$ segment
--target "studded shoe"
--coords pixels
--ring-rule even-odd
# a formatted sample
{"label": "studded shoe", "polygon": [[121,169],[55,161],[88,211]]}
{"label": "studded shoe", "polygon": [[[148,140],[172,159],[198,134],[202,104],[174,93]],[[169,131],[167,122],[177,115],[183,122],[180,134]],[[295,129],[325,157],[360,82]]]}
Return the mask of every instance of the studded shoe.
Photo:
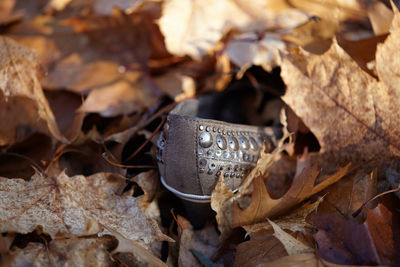
{"label": "studded shoe", "polygon": [[182,199],[199,203],[206,203],[210,202],[212,190],[221,174],[224,178],[225,183],[233,192],[239,186],[244,178],[256,165],[263,142],[269,152],[273,149],[276,142],[274,128],[252,126],[228,123],[215,120],[204,119],[196,117],[199,104],[198,100],[188,100],[175,107],[167,117],[167,121],[157,143],[157,151],[156,156],[158,163],[162,184],[169,190]]}

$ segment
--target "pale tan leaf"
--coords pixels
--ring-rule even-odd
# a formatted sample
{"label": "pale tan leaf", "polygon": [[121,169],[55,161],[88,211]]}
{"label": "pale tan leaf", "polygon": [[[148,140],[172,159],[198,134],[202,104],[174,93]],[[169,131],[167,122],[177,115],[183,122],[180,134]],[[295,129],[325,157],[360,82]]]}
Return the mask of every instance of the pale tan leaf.
{"label": "pale tan leaf", "polygon": [[279,239],[285,248],[288,254],[291,255],[306,253],[309,253],[314,251],[315,250],[307,246],[290,235],[283,230],[276,224],[270,220],[268,218],[268,221],[271,225],[274,231],[274,236]]}
{"label": "pale tan leaf", "polygon": [[172,53],[180,56],[189,55],[195,59],[199,59],[213,48],[223,35],[227,31],[231,28],[246,31],[261,31],[268,27],[275,28],[297,23],[300,17],[303,22],[306,18],[305,15],[298,11],[295,16],[285,16],[284,12],[277,12],[270,9],[268,1],[259,0],[253,1],[235,0],[237,1],[227,0],[214,1],[210,0],[204,1],[189,0],[191,1],[169,0],[164,3],[163,8],[163,14],[159,22],[160,28],[165,37],[167,49]]}
{"label": "pale tan leaf", "polygon": [[234,39],[230,41],[226,49],[226,52],[231,61],[237,65],[242,68],[241,72],[245,72],[245,69],[253,65],[260,66],[267,71],[271,71],[275,67],[280,65],[281,58],[280,57],[280,51],[284,51],[286,48],[286,44],[279,38],[275,36],[271,36],[267,35],[262,39],[258,41],[258,36],[254,33],[243,33],[245,34],[236,35]]}
{"label": "pale tan leaf", "polygon": [[39,73],[38,57],[36,53],[28,48],[21,45],[9,38],[5,37],[0,37],[0,119],[1,123],[0,132],[0,145],[6,145],[27,136],[33,130],[39,131],[45,133],[49,133],[56,138],[62,141],[67,142],[60,132],[53,113],[48,103],[38,79]]}
{"label": "pale tan leaf", "polygon": [[69,177],[64,173],[54,178],[46,178],[39,174],[35,174],[28,182],[21,179],[12,179],[0,178],[0,217],[2,221],[0,228],[1,232],[13,231],[21,233],[27,233],[33,231],[36,227],[41,226],[44,232],[54,237],[58,234],[88,235],[98,233],[103,228],[116,232],[128,239],[148,244],[154,241],[163,240],[172,240],[161,232],[156,222],[146,217],[139,207],[139,199],[127,196],[119,196],[125,185],[125,179],[120,176],[104,173],[100,173],[87,177],[80,175]]}
{"label": "pale tan leaf", "polygon": [[393,12],[382,2],[375,2],[369,6],[368,9],[368,16],[370,20],[375,35],[380,35],[388,33],[390,28],[393,17]]}

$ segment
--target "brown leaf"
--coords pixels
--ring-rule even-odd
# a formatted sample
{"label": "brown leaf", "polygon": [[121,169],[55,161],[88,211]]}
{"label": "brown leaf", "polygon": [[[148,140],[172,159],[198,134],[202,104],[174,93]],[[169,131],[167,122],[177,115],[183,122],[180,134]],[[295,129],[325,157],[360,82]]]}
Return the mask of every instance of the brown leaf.
{"label": "brown leaf", "polygon": [[313,236],[318,244],[319,254],[326,260],[340,264],[355,264],[359,265],[364,264],[377,264],[395,266],[399,264],[399,248],[396,242],[399,237],[399,233],[396,228],[400,222],[398,215],[380,203],[374,210],[368,210],[367,220],[362,224],[358,224],[352,220],[346,219],[338,213],[334,213],[321,215],[316,215],[313,219],[319,231]]}
{"label": "brown leaf", "polygon": [[129,253],[133,255],[133,261],[130,259],[129,263],[131,264],[134,263],[138,265],[144,264],[150,266],[161,266],[165,267],[167,265],[148,250],[146,249],[137,242],[126,238],[119,233],[115,231],[105,231],[101,234],[105,235],[109,234],[115,237],[118,241],[118,245],[112,252],[112,254],[123,253]]}
{"label": "brown leaf", "polygon": [[13,143],[27,136],[35,130],[45,133],[49,133],[60,141],[68,142],[60,133],[54,115],[51,110],[38,79],[38,61],[37,54],[31,50],[6,37],[0,37],[0,110],[0,120],[2,123],[0,129],[0,145],[4,145]]}
{"label": "brown leaf", "polygon": [[288,255],[284,247],[280,241],[270,233],[265,231],[260,231],[253,234],[250,240],[239,244],[236,250],[236,254],[234,266],[256,266],[260,264],[276,260],[280,258]]}
{"label": "brown leaf", "polygon": [[[304,254],[300,254],[292,255],[280,258],[274,261],[257,265],[259,267],[305,267],[303,266],[312,267],[371,267],[373,266],[359,265],[340,265],[328,262],[320,258],[313,253],[306,253]],[[377,265],[372,265],[375,266]]]}
{"label": "brown leaf", "polygon": [[[377,173],[376,171],[366,174],[362,169],[345,177],[333,185],[327,188],[323,193],[325,194],[324,201],[320,207],[320,212],[323,213],[338,211],[345,216],[349,217],[367,201],[377,194]],[[365,218],[366,213],[361,216],[356,217],[362,222]]]}
{"label": "brown leaf", "polygon": [[400,44],[400,15],[396,12],[392,28],[392,32],[383,45],[378,46],[376,57],[376,67],[380,81],[378,81],[360,69],[350,56],[335,42],[324,55],[313,55],[301,50],[297,50],[285,57],[282,66],[282,76],[288,88],[286,93],[282,98],[296,113],[312,131],[316,136],[321,146],[321,151],[329,160],[325,166],[332,169],[335,164],[343,165],[348,162],[359,163],[373,162],[382,163],[387,163],[391,158],[400,156],[400,135],[399,120],[400,116],[397,98],[400,93],[396,85],[399,79],[397,74],[399,57],[396,49]]}
{"label": "brown leaf", "polygon": [[319,171],[317,165],[313,165],[312,167],[304,169],[301,174],[295,177],[289,190],[284,196],[278,199],[272,199],[269,194],[261,177],[256,178],[254,185],[254,191],[252,195],[252,199],[250,205],[245,210],[241,210],[235,201],[233,208],[232,226],[234,227],[251,224],[269,217],[275,216],[288,210],[305,199],[317,193],[323,189],[341,179],[349,170],[350,165],[349,163],[346,167],[342,168],[336,173],[317,185],[314,185],[315,181],[319,174]]}
{"label": "brown leaf", "polygon": [[50,241],[48,244],[36,243],[30,243],[24,248],[15,248],[5,255],[1,262],[5,266],[22,266],[26,265],[35,266],[111,266],[113,261],[107,250],[111,242],[110,238],[92,238],[94,237],[84,238],[73,237],[66,239],[58,239]]}
{"label": "brown leaf", "polygon": [[[311,225],[305,221],[306,217],[311,213],[316,210],[319,205],[324,198],[320,198],[319,200],[312,203],[307,203],[302,206],[289,214],[281,217],[273,221],[278,226],[283,229],[289,230],[293,232],[298,231],[305,233],[307,227],[310,229]],[[263,230],[269,230],[273,228],[269,222],[256,223],[258,224],[247,225],[243,226],[247,233],[251,235],[253,233]]]}
{"label": "brown leaf", "polygon": [[46,178],[42,175],[36,174],[27,182],[21,179],[14,179],[0,178],[0,213],[2,220],[0,227],[1,232],[13,231],[21,233],[27,233],[33,231],[36,227],[41,226],[44,232],[54,237],[58,234],[67,234],[82,235],[95,234],[104,229],[117,232],[127,239],[147,244],[157,240],[172,240],[163,234],[162,234],[156,223],[145,216],[139,207],[139,200],[128,196],[119,196],[125,186],[125,179],[120,176],[110,174],[100,173],[87,177],[80,175],[68,177],[64,172],[53,178]]}

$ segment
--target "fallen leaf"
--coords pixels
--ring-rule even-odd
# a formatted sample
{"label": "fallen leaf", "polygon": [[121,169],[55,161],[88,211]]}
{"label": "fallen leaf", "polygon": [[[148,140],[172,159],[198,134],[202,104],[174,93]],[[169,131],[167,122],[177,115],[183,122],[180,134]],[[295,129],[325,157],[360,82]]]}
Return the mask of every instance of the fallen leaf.
{"label": "fallen leaf", "polygon": [[269,72],[275,67],[280,65],[281,61],[280,55],[280,51],[285,51],[286,45],[279,37],[266,34],[266,36],[260,40],[256,33],[245,33],[235,36],[234,39],[229,41],[226,50],[227,55],[231,60],[232,62],[241,67],[241,73],[253,65],[263,67],[263,69]]}
{"label": "fallen leaf", "polygon": [[37,243],[30,243],[24,248],[15,248],[8,252],[0,262],[5,266],[21,266],[25,265],[42,266],[109,266],[114,262],[107,249],[112,241],[110,238],[76,237],[61,239],[56,239],[51,241],[47,244]]}
{"label": "fallen leaf", "polygon": [[289,255],[293,255],[298,254],[313,252],[315,250],[307,246],[290,235],[283,230],[276,224],[272,221],[268,219],[268,221],[271,225],[274,231],[274,236],[282,243],[286,250]]}
{"label": "fallen leaf", "polygon": [[264,184],[262,177],[256,178],[254,182],[254,190],[250,205],[244,210],[239,208],[235,201],[233,205],[233,209],[232,226],[235,227],[255,223],[265,219],[265,218],[275,216],[283,213],[302,201],[341,179],[348,171],[351,165],[349,164],[337,171],[338,172],[316,185],[314,183],[319,174],[319,171],[317,165],[304,169],[301,174],[295,177],[290,188],[283,197],[276,199],[271,198]]}
{"label": "fallen leaf", "polygon": [[187,220],[180,216],[178,216],[178,220],[177,222],[180,227],[181,225],[183,229],[179,228],[179,258],[178,260],[179,266],[203,266],[198,263],[191,251],[193,249],[194,249],[202,253],[205,257],[210,258],[217,251],[219,244],[219,238],[214,226],[209,225],[200,230],[193,230],[193,228]]}
{"label": "fallen leaf", "polygon": [[164,35],[167,48],[171,53],[180,56],[189,55],[195,59],[199,60],[206,54],[213,49],[216,44],[229,29],[237,29],[243,31],[262,31],[268,28],[275,28],[297,23],[300,17],[304,22],[306,16],[301,11],[297,11],[296,16],[287,16],[285,19],[285,12],[275,12],[268,8],[269,3],[262,1],[251,1],[253,2],[223,0],[218,2],[212,1],[205,1],[198,3],[195,1],[188,1],[170,0],[163,4],[162,16],[159,21],[161,31]]}
{"label": "fallen leaf", "polygon": [[380,35],[388,33],[390,28],[393,17],[393,13],[391,9],[390,9],[382,2],[374,2],[368,6],[368,16],[372,26],[375,35]]}
{"label": "fallen leaf", "polygon": [[9,251],[10,248],[14,240],[15,236],[15,234],[10,234],[10,233],[8,234],[4,234],[0,235],[0,255],[2,256]]}
{"label": "fallen leaf", "polygon": [[21,45],[9,38],[5,37],[0,37],[0,108],[0,120],[2,123],[0,129],[0,146],[16,142],[26,137],[31,133],[35,131],[39,131],[46,134],[50,134],[54,137],[61,141],[67,142],[60,132],[56,122],[55,117],[48,103],[38,79],[38,71],[39,67],[38,63],[37,54],[28,48]]}
{"label": "fallen leaf", "polygon": [[[324,201],[320,207],[320,212],[323,213],[335,212],[337,211],[347,217],[349,217],[366,202],[377,194],[377,171],[374,171],[367,175],[363,169],[348,175],[322,192],[325,194]],[[361,216],[356,217],[362,222],[365,218],[366,212]]]}
{"label": "fallen leaf", "polygon": [[399,77],[396,73],[400,58],[397,49],[400,43],[400,16],[396,10],[392,28],[392,32],[383,44],[379,45],[376,54],[376,67],[380,81],[378,81],[360,69],[350,56],[335,42],[324,55],[313,55],[302,50],[298,50],[286,56],[282,64],[282,76],[288,88],[282,99],[286,102],[313,132],[321,145],[321,153],[325,154],[325,160],[320,162],[330,163],[326,167],[331,169],[349,162],[358,163],[387,163],[392,158],[400,156],[400,147],[398,137],[400,133],[397,95],[400,95],[396,85]]}
{"label": "fallen leaf", "polygon": [[21,18],[21,14],[20,14],[13,12],[14,10],[13,11],[15,4],[16,0],[2,0],[0,4],[0,25],[5,24],[7,24],[15,21]]}
{"label": "fallen leaf", "polygon": [[[257,265],[259,267],[301,267],[305,266],[310,267],[371,267],[373,266],[359,265],[340,265],[329,262],[319,258],[318,256],[313,253],[307,253],[303,254],[290,255],[270,262]],[[375,266],[377,265],[372,265]]]}
{"label": "fallen leaf", "polygon": [[40,174],[36,174],[29,180],[0,178],[0,190],[1,194],[0,207],[0,212],[2,220],[0,227],[1,232],[13,231],[20,233],[27,233],[33,231],[36,227],[41,226],[43,231],[54,238],[58,234],[88,235],[97,233],[103,228],[119,233],[125,238],[147,244],[159,240],[172,240],[162,233],[155,222],[147,218],[139,208],[139,199],[127,196],[119,196],[125,186],[125,179],[120,176],[104,173],[100,173],[87,177],[80,175],[69,177],[63,172],[56,177],[47,178]]}
{"label": "fallen leaf", "polygon": [[236,249],[236,253],[234,265],[235,267],[244,266],[255,266],[272,261],[278,260],[279,258],[284,257],[288,255],[285,248],[280,241],[269,232],[264,231],[260,231],[251,235],[250,240],[243,242],[238,245]]}
{"label": "fallen leaf", "polygon": [[339,264],[353,264],[358,265],[367,264],[386,265],[395,266],[399,264],[399,248],[396,244],[399,234],[398,230],[394,228],[400,222],[398,215],[380,203],[375,209],[368,210],[366,220],[363,224],[359,224],[353,220],[344,218],[340,213],[323,214],[315,215],[313,220],[318,230],[314,237],[318,245],[319,255],[326,260]]}
{"label": "fallen leaf", "polygon": [[107,0],[97,0],[93,7],[96,13],[103,15],[110,15],[113,11],[113,9],[117,7],[127,13],[131,13],[135,11],[143,2],[146,2],[143,0],[115,0],[111,1]]}
{"label": "fallen leaf", "polygon": [[[310,228],[312,226],[306,222],[306,217],[310,214],[315,211],[321,202],[322,202],[323,198],[320,198],[319,200],[312,203],[307,203],[302,206],[289,214],[281,217],[273,221],[277,225],[281,228],[294,232],[298,231],[304,233],[306,232],[306,228]],[[246,231],[248,235],[263,230],[270,230],[273,228],[269,222],[263,222],[255,224],[242,226]]]}
{"label": "fallen leaf", "polygon": [[[134,258],[134,263],[138,265],[145,264],[151,266],[166,266],[166,264],[153,254],[135,241],[126,238],[119,233],[115,231],[106,231],[101,232],[100,236],[107,235],[111,235],[118,239],[118,245],[112,252],[113,256],[118,253],[131,253]],[[128,263],[132,264],[132,260]]]}

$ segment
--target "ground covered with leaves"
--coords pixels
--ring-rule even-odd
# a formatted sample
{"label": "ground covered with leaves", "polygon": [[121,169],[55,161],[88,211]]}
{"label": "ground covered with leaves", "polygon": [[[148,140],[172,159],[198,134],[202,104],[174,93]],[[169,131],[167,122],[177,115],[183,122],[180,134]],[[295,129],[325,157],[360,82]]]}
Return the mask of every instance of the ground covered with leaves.
{"label": "ground covered with leaves", "polygon": [[[396,2],[373,0],[346,1],[334,0],[208,0],[204,1],[188,0],[1,0],[0,5],[0,206],[0,261],[2,266],[336,266],[400,266],[400,221],[398,193],[400,178],[400,14]],[[209,111],[221,120],[254,125],[282,127],[283,136],[272,153],[263,152],[256,166],[234,193],[220,179],[212,193],[211,206],[216,215],[202,223],[197,223],[193,210],[184,207],[178,198],[161,186],[155,158],[156,141],[169,111],[179,102],[201,96],[211,98],[215,107]]]}

